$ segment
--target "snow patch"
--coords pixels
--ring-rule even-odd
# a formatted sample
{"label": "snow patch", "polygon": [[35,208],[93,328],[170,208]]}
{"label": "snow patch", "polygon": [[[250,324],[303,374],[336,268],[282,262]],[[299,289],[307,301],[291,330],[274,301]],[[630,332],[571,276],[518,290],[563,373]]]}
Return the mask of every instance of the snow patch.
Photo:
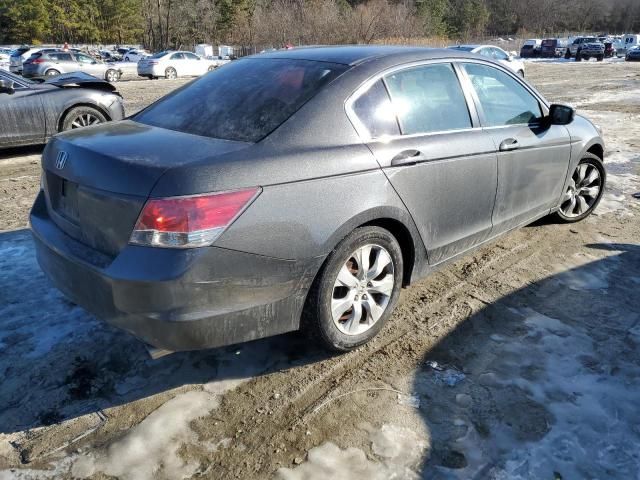
{"label": "snow patch", "polygon": [[132,429],[120,440],[114,443],[103,453],[80,457],[73,466],[71,472],[74,477],[86,478],[100,472],[126,480],[139,480],[187,478],[194,474],[199,464],[188,462],[179,457],[178,451],[183,444],[198,440],[190,427],[190,422],[207,414],[218,406],[219,400],[217,396],[203,391],[191,391],[174,397],[148,416],[138,425]]}
{"label": "snow patch", "polygon": [[363,450],[353,447],[342,449],[331,442],[327,442],[310,450],[306,462],[294,469],[280,468],[275,477],[281,480],[320,480],[333,479],[366,480],[383,480],[396,479],[411,480],[420,478],[415,469],[422,459],[427,447],[427,441],[421,438],[412,430],[399,426],[385,424],[378,430],[369,431],[372,451],[380,460],[369,460]]}

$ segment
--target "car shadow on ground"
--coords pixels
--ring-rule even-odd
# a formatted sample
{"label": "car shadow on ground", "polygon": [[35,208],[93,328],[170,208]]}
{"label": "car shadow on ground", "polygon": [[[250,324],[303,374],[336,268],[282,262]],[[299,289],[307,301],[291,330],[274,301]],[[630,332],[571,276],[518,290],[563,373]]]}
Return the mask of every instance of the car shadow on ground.
{"label": "car shadow on ground", "polygon": [[431,437],[431,453],[421,466],[422,478],[436,479],[465,478],[565,478],[636,478],[640,474],[638,412],[640,395],[640,246],[627,244],[587,244],[587,253],[576,253],[563,268],[519,289],[510,286],[507,278],[495,281],[498,298],[480,299],[473,312],[428,353],[414,377],[413,389],[420,401],[420,414]]}
{"label": "car shadow on ground", "polygon": [[17,157],[21,157],[33,155],[40,155],[44,148],[44,144],[40,145],[34,145],[19,147],[12,147],[8,148],[0,149],[0,163],[4,160],[10,160]]}
{"label": "car shadow on ground", "polygon": [[2,382],[0,393],[0,433],[18,432],[54,424],[128,403],[183,386],[202,384],[214,381],[249,378],[328,358],[328,354],[312,348],[296,333],[239,345],[205,351],[177,353],[152,361],[143,344],[131,336],[102,322],[67,300],[50,285],[38,267],[29,230],[0,233],[0,375]]}

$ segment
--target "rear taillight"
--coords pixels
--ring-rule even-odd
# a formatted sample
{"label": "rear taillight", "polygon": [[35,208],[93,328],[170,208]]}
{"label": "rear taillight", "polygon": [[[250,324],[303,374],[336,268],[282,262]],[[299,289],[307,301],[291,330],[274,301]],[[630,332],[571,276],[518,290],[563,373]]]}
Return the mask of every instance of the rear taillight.
{"label": "rear taillight", "polygon": [[37,59],[33,59],[27,60],[29,61],[24,63],[39,64],[46,62],[45,61],[45,60],[41,58],[35,58]]}
{"label": "rear taillight", "polygon": [[256,187],[250,189],[203,195],[183,197],[174,197],[148,200],[139,216],[130,240],[131,244],[172,248],[187,248],[211,245],[237,217],[241,214],[260,193],[260,188]]}
{"label": "rear taillight", "polygon": [[157,65],[160,63],[157,61],[147,61],[145,62],[149,65]]}

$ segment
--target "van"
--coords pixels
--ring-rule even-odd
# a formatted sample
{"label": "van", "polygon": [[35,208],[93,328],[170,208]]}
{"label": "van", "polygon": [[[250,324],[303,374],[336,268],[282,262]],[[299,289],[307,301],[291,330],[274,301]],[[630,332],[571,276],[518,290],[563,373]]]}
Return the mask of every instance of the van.
{"label": "van", "polygon": [[636,46],[640,45],[640,34],[625,34],[619,47],[616,52],[617,56],[620,57],[625,56],[628,51]]}

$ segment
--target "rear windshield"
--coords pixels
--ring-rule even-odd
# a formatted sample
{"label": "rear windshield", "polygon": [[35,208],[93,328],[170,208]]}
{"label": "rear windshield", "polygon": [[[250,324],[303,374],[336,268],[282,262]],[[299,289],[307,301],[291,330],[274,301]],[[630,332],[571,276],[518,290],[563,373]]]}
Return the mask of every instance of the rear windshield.
{"label": "rear windshield", "polygon": [[148,58],[153,59],[158,59],[163,57],[169,53],[171,52],[167,51],[161,51]]}
{"label": "rear windshield", "polygon": [[22,55],[29,50],[31,49],[29,48],[25,48],[21,47],[19,48],[14,50],[11,55],[14,56],[20,56]]}
{"label": "rear windshield", "polygon": [[558,42],[556,39],[546,39],[542,41],[542,45],[545,46],[556,46]]}
{"label": "rear windshield", "polygon": [[454,49],[458,49],[458,50],[470,52],[476,48],[477,47],[461,46],[453,46],[448,48]]}
{"label": "rear windshield", "polygon": [[302,60],[249,58],[232,62],[208,74],[157,102],[133,117],[136,122],[192,134],[222,139],[251,142],[257,142],[277,128],[327,84],[346,70],[346,65]]}

